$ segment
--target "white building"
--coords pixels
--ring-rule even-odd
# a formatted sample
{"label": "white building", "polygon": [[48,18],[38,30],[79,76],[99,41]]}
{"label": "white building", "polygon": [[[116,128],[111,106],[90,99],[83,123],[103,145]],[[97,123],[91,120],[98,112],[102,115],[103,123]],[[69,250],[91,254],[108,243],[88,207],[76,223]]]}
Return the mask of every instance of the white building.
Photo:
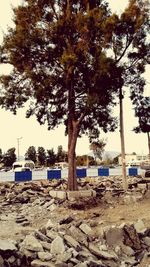
{"label": "white building", "polygon": [[[133,162],[139,162],[143,163],[141,162],[148,160],[148,155],[133,154],[126,154],[125,157],[126,165],[128,165],[132,163]],[[123,165],[122,164],[121,154],[118,158],[118,161],[119,165]]]}

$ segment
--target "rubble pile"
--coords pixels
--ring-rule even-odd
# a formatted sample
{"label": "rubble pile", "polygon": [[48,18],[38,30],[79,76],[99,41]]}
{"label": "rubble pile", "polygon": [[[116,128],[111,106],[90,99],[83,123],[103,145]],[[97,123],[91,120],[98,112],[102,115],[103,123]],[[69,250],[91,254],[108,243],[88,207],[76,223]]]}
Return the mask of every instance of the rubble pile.
{"label": "rubble pile", "polygon": [[52,220],[48,220],[47,224],[40,229],[35,231],[31,234],[27,235],[24,239],[18,242],[10,240],[0,240],[0,266],[3,267],[7,266],[16,267],[26,267],[30,266],[37,267],[96,267],[116,267],[137,266],[141,266],[140,263],[144,262],[145,258],[150,258],[150,228],[146,228],[142,220],[138,220],[136,223],[129,225],[124,224],[119,226],[103,227],[99,225],[95,225],[94,220],[82,221],[77,221],[72,217],[69,216],[54,224]]}
{"label": "rubble pile", "polygon": [[[112,207],[112,203],[120,202],[126,204],[138,202],[144,198],[146,193],[149,192],[149,180],[144,180],[139,177],[129,177],[129,191],[123,192],[121,184],[121,177],[98,177],[96,178],[86,178],[78,181],[79,190],[85,192],[91,190],[92,193],[91,197],[76,198],[69,194],[70,198],[66,198],[62,192],[66,192],[67,184],[66,180],[52,180],[54,181],[43,180],[20,183],[0,183],[0,224],[10,222],[13,228],[14,223],[19,226],[21,230],[21,234],[15,233],[14,238],[5,238],[6,235],[0,236],[0,267],[75,267],[119,267],[142,266],[146,267],[150,266],[150,229],[141,218],[135,222],[129,223],[117,223],[105,225],[101,218],[101,212],[94,212],[82,217],[78,216],[76,210],[84,214],[88,208],[99,207],[103,203],[108,207]],[[53,197],[55,191],[61,192],[60,197]],[[40,217],[44,220],[40,224],[38,222]],[[61,206],[64,213],[60,214]],[[54,212],[58,213],[55,219]],[[149,263],[149,265],[145,265],[145,261]]]}

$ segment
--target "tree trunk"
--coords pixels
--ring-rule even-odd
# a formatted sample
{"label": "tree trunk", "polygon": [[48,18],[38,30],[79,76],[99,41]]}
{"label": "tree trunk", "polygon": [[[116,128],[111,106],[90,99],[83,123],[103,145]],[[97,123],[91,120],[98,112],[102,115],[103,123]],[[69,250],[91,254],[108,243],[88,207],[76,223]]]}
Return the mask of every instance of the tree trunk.
{"label": "tree trunk", "polygon": [[148,158],[150,164],[150,136],[149,132],[147,132],[148,140]]}
{"label": "tree trunk", "polygon": [[75,150],[77,141],[78,133],[78,125],[75,123],[70,121],[71,124],[68,130],[68,166],[68,190],[73,191],[77,190],[78,189],[77,186],[76,167],[76,157]]}
{"label": "tree trunk", "polygon": [[123,98],[122,89],[120,89],[120,93],[119,97],[120,103],[120,134],[121,144],[121,148],[122,164],[122,175],[123,189],[126,191],[128,188],[127,178],[126,173],[126,169],[125,154],[125,147],[124,134],[124,130],[123,115]]}

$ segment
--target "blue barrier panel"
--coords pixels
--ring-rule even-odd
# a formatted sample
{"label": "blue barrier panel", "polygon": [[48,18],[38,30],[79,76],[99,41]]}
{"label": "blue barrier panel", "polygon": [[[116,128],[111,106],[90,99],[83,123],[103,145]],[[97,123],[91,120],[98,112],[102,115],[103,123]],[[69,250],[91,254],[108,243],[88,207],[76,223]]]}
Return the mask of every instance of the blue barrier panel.
{"label": "blue barrier panel", "polygon": [[31,181],[32,179],[32,172],[30,171],[22,171],[20,172],[15,172],[15,182],[16,182]]}
{"label": "blue barrier panel", "polygon": [[129,176],[137,176],[138,174],[138,169],[136,168],[129,168],[128,171],[129,172]]}
{"label": "blue barrier panel", "polygon": [[48,170],[47,178],[50,180],[53,179],[61,179],[61,170]]}
{"label": "blue barrier panel", "polygon": [[77,178],[83,178],[87,176],[86,173],[86,169],[84,168],[82,169],[76,169],[76,174]]}
{"label": "blue barrier panel", "polygon": [[109,176],[109,168],[99,168],[98,171],[98,176]]}

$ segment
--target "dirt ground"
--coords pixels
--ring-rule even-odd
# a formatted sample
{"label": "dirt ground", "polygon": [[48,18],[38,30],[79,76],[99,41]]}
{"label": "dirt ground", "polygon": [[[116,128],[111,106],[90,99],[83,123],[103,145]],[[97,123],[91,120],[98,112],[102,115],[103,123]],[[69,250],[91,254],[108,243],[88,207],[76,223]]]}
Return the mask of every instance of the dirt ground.
{"label": "dirt ground", "polygon": [[[136,202],[128,203],[124,203],[121,198],[114,198],[107,202],[101,201],[97,202],[92,200],[91,203],[89,200],[83,203],[83,200],[79,201],[78,209],[75,207],[72,208],[69,203],[61,204],[53,211],[49,211],[45,208],[41,206],[32,206],[32,202],[30,205],[26,204],[14,204],[9,206],[3,207],[0,211],[0,239],[20,239],[27,234],[45,225],[49,219],[56,222],[68,215],[73,216],[75,221],[82,220],[80,221],[86,220],[87,222],[92,220],[99,225],[105,226],[114,224],[119,225],[123,223],[135,223],[138,219],[142,219],[146,227],[150,227],[150,192],[148,192],[143,199]],[[28,220],[30,225],[23,226],[16,222],[16,217],[23,214]]]}

